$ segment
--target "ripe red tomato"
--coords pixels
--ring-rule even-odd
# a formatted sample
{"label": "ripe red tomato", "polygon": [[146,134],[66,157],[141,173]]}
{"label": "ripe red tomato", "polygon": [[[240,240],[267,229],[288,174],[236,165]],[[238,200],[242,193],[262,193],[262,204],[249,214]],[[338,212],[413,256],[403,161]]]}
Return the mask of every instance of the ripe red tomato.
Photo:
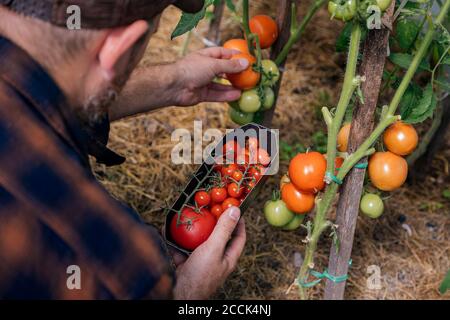
{"label": "ripe red tomato", "polygon": [[224,202],[223,200],[222,207],[223,211],[225,211],[230,208],[233,207],[239,207],[240,205],[240,201],[238,199],[234,198],[230,197],[232,198],[227,198]]}
{"label": "ripe red tomato", "polygon": [[383,136],[383,140],[385,145],[388,150],[398,155],[403,156],[411,154],[417,146],[418,142],[418,135],[415,129],[412,125],[408,124],[398,121],[390,126],[385,132]]}
{"label": "ripe red tomato", "polygon": [[340,129],[340,130],[338,134],[337,141],[337,147],[340,152],[346,152],[348,148],[348,142],[350,133],[351,125],[350,123],[346,124]]}
{"label": "ripe red tomato", "polygon": [[237,186],[239,185],[233,182],[228,185],[227,190],[229,196],[235,198],[239,198],[243,195],[244,189],[242,186]]}
{"label": "ripe red tomato", "polygon": [[240,51],[241,53],[245,53],[249,54],[250,53],[248,47],[247,41],[243,39],[230,39],[223,44],[223,47],[227,49]]}
{"label": "ripe red tomato", "polygon": [[408,165],[405,159],[389,151],[387,152],[377,152],[370,157],[369,162],[368,171],[372,184],[379,189],[385,191],[391,191],[400,187],[406,180],[408,172]]}
{"label": "ripe red tomato", "polygon": [[306,213],[312,210],[314,206],[315,195],[307,192],[303,192],[297,189],[292,183],[289,183],[282,186],[282,199],[286,204],[289,209],[290,210],[298,214]]}
{"label": "ripe red tomato", "polygon": [[256,181],[252,180],[250,181],[249,181],[245,184],[244,189],[244,193],[247,194],[251,192],[252,190],[256,185]]}
{"label": "ripe red tomato", "polygon": [[194,200],[198,207],[204,207],[209,205],[211,200],[210,195],[205,191],[199,191],[195,193]]}
{"label": "ripe red tomato", "polygon": [[238,156],[244,155],[244,151],[240,145],[235,141],[227,141],[223,147],[223,153],[224,157],[227,161],[227,163],[234,162],[237,160]]}
{"label": "ripe red tomato", "polygon": [[202,210],[201,213],[196,213],[192,208],[184,208],[181,213],[178,225],[178,215],[174,215],[171,222],[170,231],[171,236],[174,242],[181,247],[188,250],[194,250],[205,241],[206,241],[214,229],[216,222],[215,218],[208,210]]}
{"label": "ripe red tomato", "polygon": [[242,53],[234,55],[231,59],[246,59],[249,63],[249,67],[245,70],[239,73],[231,74],[227,74],[227,78],[231,83],[235,87],[242,90],[246,90],[254,88],[258,84],[260,80],[261,74],[253,70],[253,66],[256,62],[256,58],[249,54]]}
{"label": "ripe red tomato", "polygon": [[232,173],[231,178],[234,180],[238,182],[242,180],[243,179],[243,175],[242,171],[238,169],[239,170],[236,170]]}
{"label": "ripe red tomato", "polygon": [[323,155],[318,152],[310,152],[306,153],[301,153],[295,156],[291,161],[289,167],[289,177],[292,183],[300,190],[304,192],[316,193],[324,188],[325,184],[324,179],[327,163]]}
{"label": "ripe red tomato", "polygon": [[264,167],[263,167],[260,165],[255,165],[257,166],[252,166],[248,171],[248,176],[254,178],[254,181],[257,182],[261,179],[264,174]]}
{"label": "ripe red tomato", "polygon": [[223,213],[223,209],[221,204],[216,204],[211,207],[211,214],[215,216],[217,220],[218,219],[219,219],[222,213]]}
{"label": "ripe red tomato", "polygon": [[235,171],[239,170],[239,169],[238,165],[234,164],[224,165],[222,168],[222,169],[221,173],[223,177],[231,177]]}
{"label": "ripe red tomato", "polygon": [[228,196],[227,191],[225,188],[221,187],[214,187],[210,190],[210,194],[211,200],[213,203],[222,203]]}
{"label": "ripe red tomato", "polygon": [[277,40],[278,36],[278,27],[276,22],[270,17],[266,15],[257,15],[250,19],[249,24],[251,32],[257,34],[259,38],[261,48],[264,49],[271,47],[273,43]]}

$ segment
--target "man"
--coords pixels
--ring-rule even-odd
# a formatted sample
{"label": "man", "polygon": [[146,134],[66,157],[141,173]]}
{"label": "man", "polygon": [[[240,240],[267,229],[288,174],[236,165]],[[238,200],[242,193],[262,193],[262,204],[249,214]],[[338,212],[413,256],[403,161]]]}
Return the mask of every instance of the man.
{"label": "man", "polygon": [[[156,29],[159,14],[172,3],[187,11],[196,12],[204,2],[197,0],[63,1],[0,0],[0,298],[74,299],[128,299],[151,298],[203,299],[211,296],[235,267],[245,244],[245,227],[238,208],[231,208],[222,216],[210,238],[187,259],[178,255],[173,256],[176,272],[171,265],[172,258],[157,232],[144,224],[132,210],[114,200],[94,178],[89,168],[88,155],[93,155],[100,162],[109,165],[121,164],[125,159],[106,148],[110,121],[171,105],[188,106],[204,101],[231,101],[240,97],[240,91],[211,82],[215,76],[225,73],[237,73],[247,68],[247,61],[229,60],[233,52],[222,48],[205,49],[190,55],[179,62],[133,71],[141,58],[152,34]],[[76,3],[81,9],[81,31],[65,29],[67,7]],[[77,272],[81,276],[80,283],[69,277]]]}

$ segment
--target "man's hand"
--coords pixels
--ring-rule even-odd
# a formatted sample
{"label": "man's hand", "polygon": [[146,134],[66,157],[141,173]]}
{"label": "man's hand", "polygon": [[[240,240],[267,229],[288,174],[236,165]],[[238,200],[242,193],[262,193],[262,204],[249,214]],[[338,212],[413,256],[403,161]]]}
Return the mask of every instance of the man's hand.
{"label": "man's hand", "polygon": [[194,105],[203,102],[225,102],[237,100],[241,96],[241,91],[233,87],[213,82],[214,78],[222,76],[227,73],[238,73],[248,68],[249,62],[245,59],[229,60],[236,51],[218,47],[201,50],[190,54],[175,64],[176,70],[179,72],[178,91],[175,96],[175,105],[183,106]]}
{"label": "man's hand", "polygon": [[244,59],[230,59],[237,51],[227,49],[219,47],[214,47],[197,51],[174,63],[140,68],[135,70],[118,99],[109,110],[110,120],[117,120],[126,117],[168,106],[188,106],[197,104],[201,102],[225,102],[237,100],[242,92],[236,88],[212,82],[216,77],[228,73],[238,73],[248,68],[248,61]]}
{"label": "man's hand", "polygon": [[240,209],[233,207],[223,213],[218,222],[213,232],[207,241],[197,248],[185,262],[178,265],[177,272],[177,282],[174,291],[175,299],[181,300],[206,299],[216,292],[236,266],[245,244],[246,239],[245,224],[243,219],[239,220],[240,214]]}

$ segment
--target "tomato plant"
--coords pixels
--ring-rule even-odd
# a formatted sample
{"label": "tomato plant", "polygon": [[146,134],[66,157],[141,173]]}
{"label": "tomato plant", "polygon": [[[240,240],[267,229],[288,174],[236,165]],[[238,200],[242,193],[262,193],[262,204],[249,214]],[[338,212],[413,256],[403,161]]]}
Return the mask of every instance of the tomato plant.
{"label": "tomato plant", "polygon": [[194,250],[205,241],[206,241],[216,225],[216,219],[209,211],[202,209],[200,213],[195,212],[192,208],[185,208],[181,211],[180,218],[176,215],[173,216],[170,226],[170,230],[171,236],[175,243],[181,247],[188,250]]}

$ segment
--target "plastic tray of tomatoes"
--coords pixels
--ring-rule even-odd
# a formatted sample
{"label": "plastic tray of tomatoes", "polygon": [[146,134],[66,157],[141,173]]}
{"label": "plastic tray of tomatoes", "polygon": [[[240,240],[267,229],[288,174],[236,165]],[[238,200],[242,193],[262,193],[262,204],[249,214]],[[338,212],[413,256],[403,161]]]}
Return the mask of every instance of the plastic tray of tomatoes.
{"label": "plastic tray of tomatoes", "polygon": [[[163,235],[168,245],[184,253],[189,254],[199,245],[207,239],[221,214],[230,206],[239,206],[242,215],[252,204],[267,178],[269,172],[277,171],[278,159],[278,137],[274,131],[257,124],[250,123],[226,134],[219,143],[211,152],[208,159],[204,162],[190,178],[185,188],[167,212]],[[236,137],[244,132],[244,139]],[[217,159],[226,160],[222,165]],[[257,150],[258,153],[252,152],[250,157],[250,150]],[[261,140],[266,142],[260,145]],[[243,156],[236,158],[238,154]]]}

